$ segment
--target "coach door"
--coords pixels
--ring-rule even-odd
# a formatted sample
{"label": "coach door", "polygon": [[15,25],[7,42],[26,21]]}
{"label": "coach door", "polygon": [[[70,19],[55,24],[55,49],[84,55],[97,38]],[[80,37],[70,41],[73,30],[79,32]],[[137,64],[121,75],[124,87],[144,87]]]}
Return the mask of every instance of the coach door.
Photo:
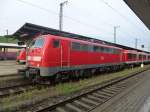
{"label": "coach door", "polygon": [[62,40],[61,43],[61,67],[68,66],[70,66],[70,43],[67,41],[66,40]]}

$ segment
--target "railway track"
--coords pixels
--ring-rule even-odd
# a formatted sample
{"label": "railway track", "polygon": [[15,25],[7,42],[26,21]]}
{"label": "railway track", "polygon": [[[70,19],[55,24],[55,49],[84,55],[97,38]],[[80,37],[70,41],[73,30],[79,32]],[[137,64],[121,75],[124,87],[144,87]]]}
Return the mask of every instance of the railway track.
{"label": "railway track", "polygon": [[16,74],[11,74],[9,75],[0,75],[0,90],[2,90],[2,88],[6,88],[19,85],[27,82],[30,82],[23,77],[23,76]]}
{"label": "railway track", "polygon": [[[45,101],[44,103],[40,103],[30,107],[30,109],[25,109],[25,111],[40,112],[86,112],[84,111],[88,112],[92,110],[98,106],[101,105],[106,102],[113,97],[121,92],[128,87],[134,84],[144,76],[139,73],[141,73],[149,69],[149,68],[146,69],[139,72],[134,73],[128,76],[119,78],[115,80],[110,81],[104,84],[96,86],[97,87],[91,88],[89,89],[78,93],[74,95],[68,97],[62,100],[59,100],[54,103],[53,103],[50,101]],[[33,107],[37,106],[36,107],[36,108]],[[139,74],[141,75],[138,75]]]}
{"label": "railway track", "polygon": [[0,79],[2,78],[15,77],[19,75],[17,74],[10,74],[8,75],[0,75]]}
{"label": "railway track", "polygon": [[3,87],[0,88],[0,98],[1,98],[12,95],[18,94],[28,90],[32,90],[33,88],[33,87],[32,83],[28,82],[29,83],[24,83],[22,84],[9,86]]}
{"label": "railway track", "polygon": [[20,75],[19,75],[16,73],[17,74],[13,73],[15,74],[4,75],[0,75],[0,82],[3,81],[10,80],[13,79],[11,80],[16,79],[23,79],[24,77]]}

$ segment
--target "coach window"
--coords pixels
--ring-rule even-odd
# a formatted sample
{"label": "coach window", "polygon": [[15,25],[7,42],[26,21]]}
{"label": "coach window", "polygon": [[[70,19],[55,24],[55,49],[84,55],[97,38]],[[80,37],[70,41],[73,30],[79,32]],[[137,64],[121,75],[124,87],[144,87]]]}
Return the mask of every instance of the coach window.
{"label": "coach window", "polygon": [[59,48],[60,46],[60,40],[53,40],[53,47],[55,48]]}
{"label": "coach window", "polygon": [[142,55],[139,55],[139,59],[142,59]]}
{"label": "coach window", "polygon": [[128,59],[132,59],[132,54],[130,52],[128,55]]}
{"label": "coach window", "polygon": [[136,59],[137,55],[135,54],[133,54],[133,58]]}

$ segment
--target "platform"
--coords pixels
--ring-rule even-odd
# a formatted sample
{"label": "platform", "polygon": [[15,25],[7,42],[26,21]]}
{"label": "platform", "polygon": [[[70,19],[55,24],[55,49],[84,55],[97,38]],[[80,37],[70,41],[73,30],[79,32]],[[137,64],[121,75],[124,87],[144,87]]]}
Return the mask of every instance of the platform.
{"label": "platform", "polygon": [[93,110],[92,112],[149,112],[150,110],[150,70],[145,72],[144,71],[145,76],[141,78],[139,82],[133,85],[119,94],[114,97],[107,102],[102,105],[101,105]]}
{"label": "platform", "polygon": [[19,69],[23,67],[24,66],[26,65],[20,65],[16,64],[16,63],[15,59],[14,61],[0,61],[0,75],[7,75],[16,74],[17,73],[17,69]]}

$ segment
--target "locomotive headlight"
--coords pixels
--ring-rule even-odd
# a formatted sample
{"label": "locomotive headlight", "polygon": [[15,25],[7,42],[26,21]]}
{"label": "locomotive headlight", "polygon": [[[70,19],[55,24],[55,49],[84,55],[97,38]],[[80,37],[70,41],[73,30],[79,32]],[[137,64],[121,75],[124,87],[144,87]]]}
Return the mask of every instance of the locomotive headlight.
{"label": "locomotive headlight", "polygon": [[41,61],[41,56],[28,56],[27,60],[28,59],[30,61],[37,61],[37,62]]}
{"label": "locomotive headlight", "polygon": [[37,64],[37,67],[39,67],[39,64]]}
{"label": "locomotive headlight", "polygon": [[31,60],[31,56],[27,56],[27,60]]}
{"label": "locomotive headlight", "polygon": [[41,61],[41,56],[34,56],[33,59],[33,61]]}

